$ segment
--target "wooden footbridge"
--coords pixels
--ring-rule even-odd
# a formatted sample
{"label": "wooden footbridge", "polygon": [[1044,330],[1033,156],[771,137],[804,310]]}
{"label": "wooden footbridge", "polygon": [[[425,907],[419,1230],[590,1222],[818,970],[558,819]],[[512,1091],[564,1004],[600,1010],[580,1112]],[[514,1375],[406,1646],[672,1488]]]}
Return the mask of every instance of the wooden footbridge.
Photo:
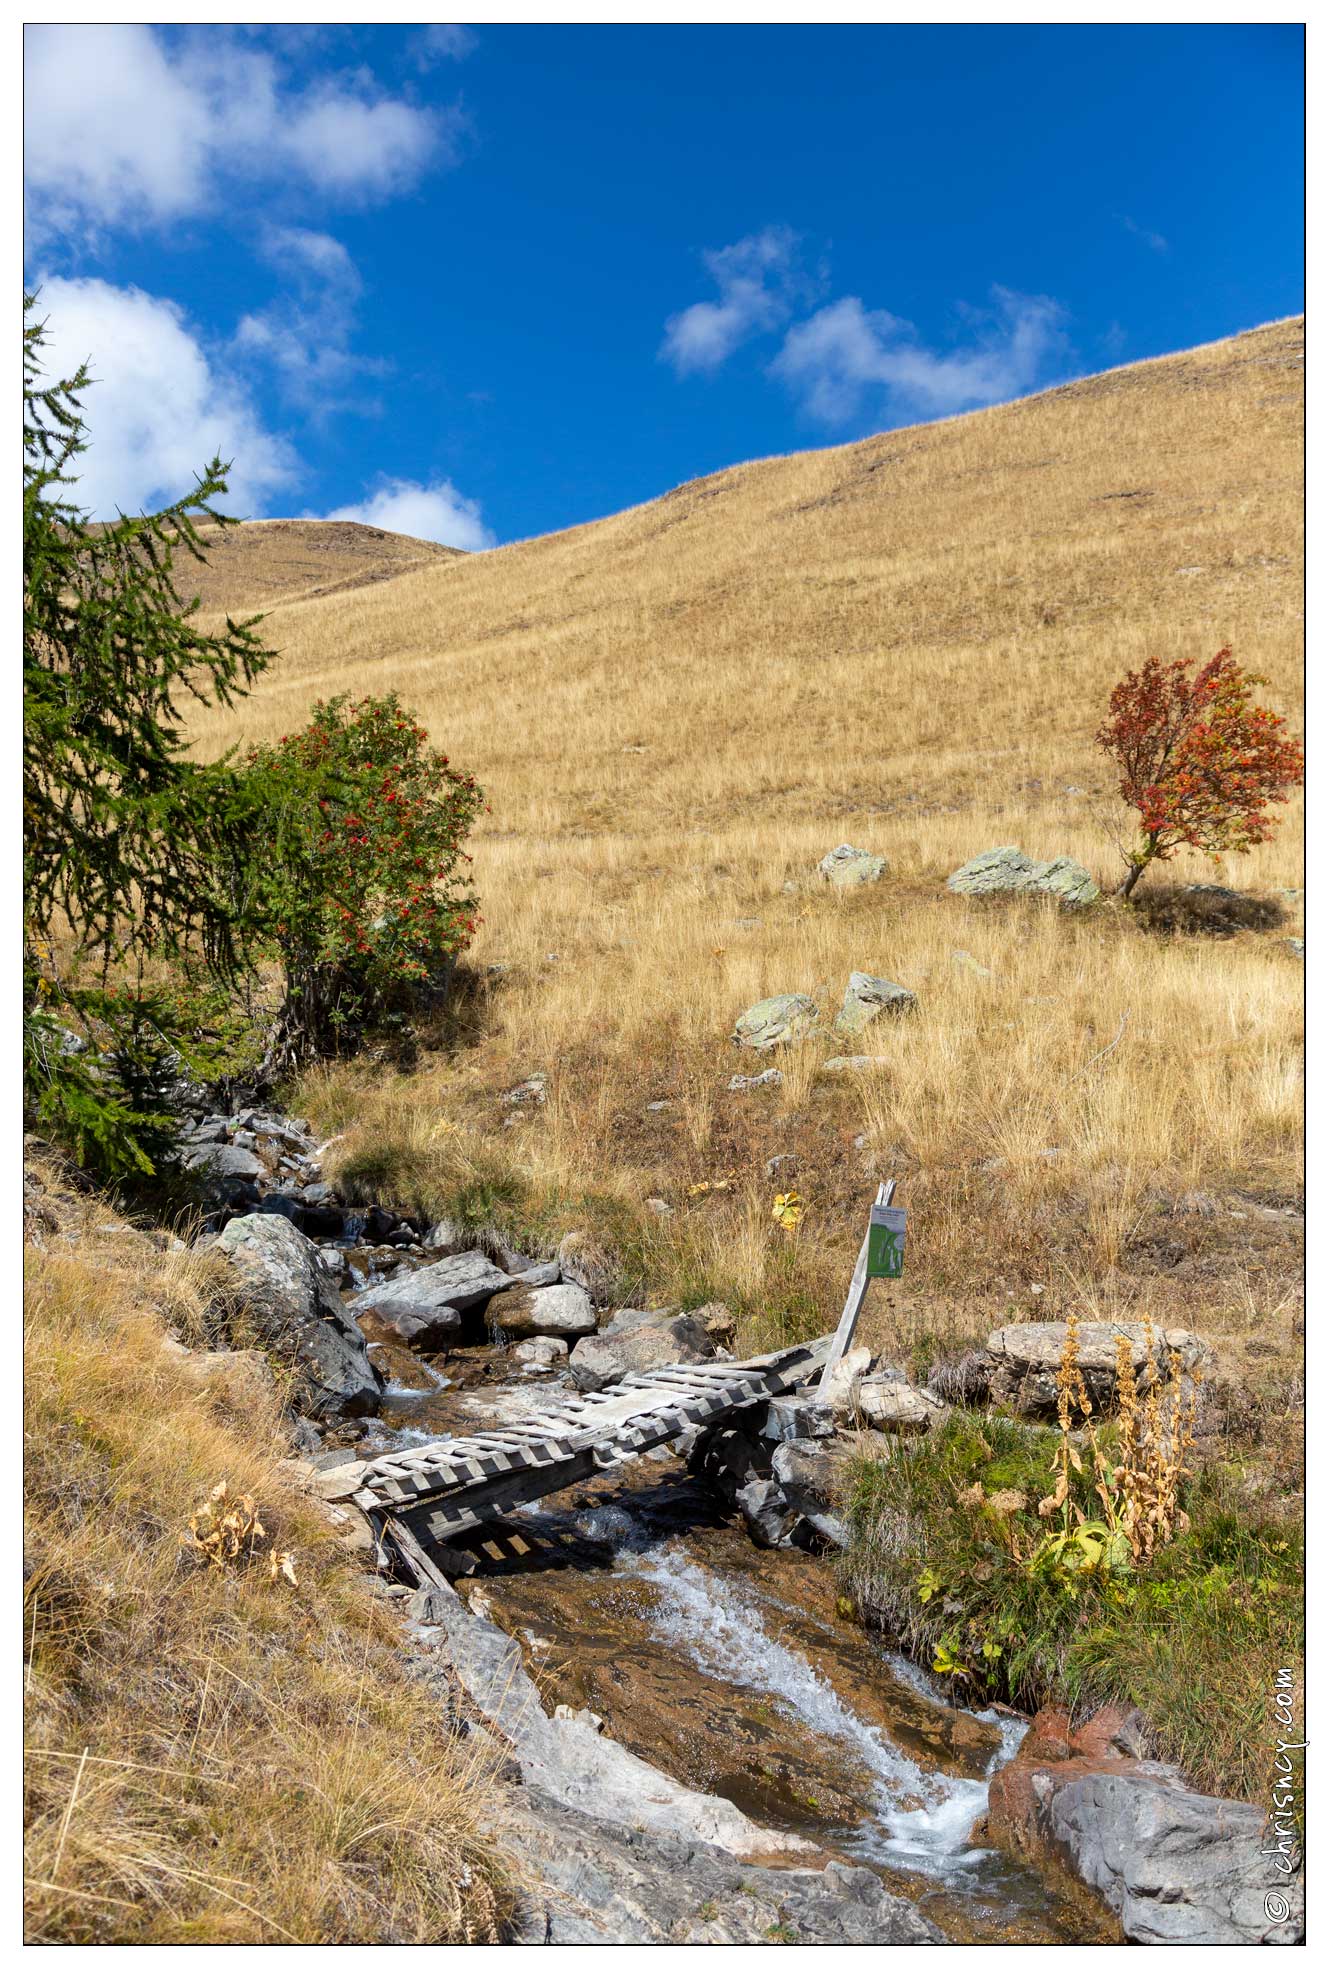
{"label": "wooden footbridge", "polygon": [[452,1568],[439,1547],[506,1516],[517,1507],[599,1475],[693,1429],[714,1427],[726,1414],[797,1389],[820,1372],[835,1342],[828,1337],[742,1362],[718,1361],[632,1373],[603,1391],[552,1401],[545,1409],[491,1431],[437,1440],[328,1474],[345,1478],[339,1494],[366,1514],[378,1535],[394,1545],[413,1571],[425,1582]]}

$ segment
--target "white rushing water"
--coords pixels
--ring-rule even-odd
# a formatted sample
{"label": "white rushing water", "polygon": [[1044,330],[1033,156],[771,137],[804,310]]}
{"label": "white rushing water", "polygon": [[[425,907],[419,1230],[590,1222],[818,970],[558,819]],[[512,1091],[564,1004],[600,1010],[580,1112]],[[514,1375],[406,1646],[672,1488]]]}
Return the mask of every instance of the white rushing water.
{"label": "white rushing water", "polygon": [[[586,1535],[617,1547],[616,1570],[650,1582],[657,1596],[652,1621],[706,1676],[766,1695],[813,1730],[843,1742],[874,1780],[874,1815],[846,1841],[864,1857],[903,1866],[958,1885],[984,1868],[992,1856],[967,1841],[987,1802],[987,1780],[923,1771],[907,1752],[844,1704],[827,1678],[800,1651],[775,1638],[766,1628],[759,1601],[742,1586],[693,1563],[672,1543],[651,1543],[649,1533],[627,1512],[609,1505],[582,1514],[577,1523]],[[899,1680],[932,1705],[948,1707],[924,1673],[897,1655],[882,1659]],[[990,1711],[977,1714],[999,1726],[1002,1740],[989,1764],[987,1776],[1014,1755],[1026,1725]]]}

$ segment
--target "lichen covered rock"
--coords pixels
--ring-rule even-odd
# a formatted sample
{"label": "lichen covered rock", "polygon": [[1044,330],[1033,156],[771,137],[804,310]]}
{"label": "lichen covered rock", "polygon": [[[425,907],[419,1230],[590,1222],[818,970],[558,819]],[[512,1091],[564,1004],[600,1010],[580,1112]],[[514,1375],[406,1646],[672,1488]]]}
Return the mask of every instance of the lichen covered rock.
{"label": "lichen covered rock", "polygon": [[906,988],[883,978],[855,970],[850,976],[841,1010],[835,1021],[835,1030],[839,1035],[856,1036],[884,1013],[899,1015],[913,1010],[917,1002],[915,994]]}
{"label": "lichen covered rock", "polygon": [[733,1038],[735,1045],[754,1051],[768,1051],[803,1037],[817,1023],[818,1011],[815,1001],[804,993],[787,993],[773,996],[758,1002],[742,1014],[736,1023]]}
{"label": "lichen covered rock", "polygon": [[991,849],[973,858],[950,876],[947,885],[952,892],[975,897],[1009,894],[1047,896],[1066,908],[1084,907],[1098,901],[1101,893],[1086,869],[1068,857],[1059,857],[1047,862],[1037,862],[1014,845]]}

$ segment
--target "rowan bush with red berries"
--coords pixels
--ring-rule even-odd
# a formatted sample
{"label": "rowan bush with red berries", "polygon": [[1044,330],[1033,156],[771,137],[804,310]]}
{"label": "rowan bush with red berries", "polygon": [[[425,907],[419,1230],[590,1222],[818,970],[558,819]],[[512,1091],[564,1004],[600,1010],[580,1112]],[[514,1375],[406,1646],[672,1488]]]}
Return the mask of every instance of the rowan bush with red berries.
{"label": "rowan bush with red berries", "polygon": [[478,920],[464,839],[485,801],[478,785],[429,744],[427,732],[393,694],[352,699],[346,694],[315,705],[310,725],[273,746],[251,749],[246,774],[270,838],[258,875],[258,912],[285,972],[285,1000],[270,1065],[291,1065],[314,1054],[344,1050],[366,1023],[440,981],[472,938]]}
{"label": "rowan bush with red berries", "polygon": [[1195,658],[1164,664],[1153,657],[1118,683],[1109,699],[1109,715],[1095,736],[1120,769],[1120,797],[1139,814],[1140,840],[1124,856],[1128,868],[1118,893],[1127,898],[1148,866],[1190,846],[1212,855],[1243,852],[1272,835],[1278,819],[1269,809],[1303,781],[1304,761],[1301,745],[1288,735],[1284,717],[1254,701],[1254,690],[1268,680],[1241,669],[1226,647],[1195,671]]}

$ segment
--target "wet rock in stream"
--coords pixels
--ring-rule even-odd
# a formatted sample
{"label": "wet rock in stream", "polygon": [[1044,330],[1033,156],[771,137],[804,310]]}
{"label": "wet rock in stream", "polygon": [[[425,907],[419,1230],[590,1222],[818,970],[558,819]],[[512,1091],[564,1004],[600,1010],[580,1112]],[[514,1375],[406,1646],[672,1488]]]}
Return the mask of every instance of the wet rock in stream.
{"label": "wet rock in stream", "polygon": [[1060,1865],[1099,1894],[1119,1918],[1127,1940],[1146,1943],[1298,1943],[1304,1935],[1304,1892],[1301,1877],[1279,1873],[1273,1865],[1264,1812],[1257,1805],[1199,1795],[1188,1788],[1177,1768],[1147,1758],[1147,1728],[1139,1712],[1110,1706],[1075,1731],[1067,1714],[1049,1709],[1040,1712],[1015,1758],[992,1781],[987,1830],[996,1843],[1041,1863]]}
{"label": "wet rock in stream", "polygon": [[371,1284],[357,1293],[349,1304],[357,1320],[371,1314],[379,1327],[397,1339],[426,1348],[435,1348],[462,1337],[467,1313],[483,1314],[494,1295],[512,1287],[516,1281],[477,1251],[460,1253],[396,1276],[389,1282]]}
{"label": "wet rock in stream", "polygon": [[903,1944],[944,1942],[944,1933],[907,1901],[892,1895],[872,1869],[831,1860],[820,1870],[738,1865],[709,1846],[668,1833],[616,1826],[590,1818],[532,1789],[507,1801],[494,1833],[532,1883],[523,1891],[512,1940],[536,1944],[673,1943],[721,1945],[787,1943]]}

